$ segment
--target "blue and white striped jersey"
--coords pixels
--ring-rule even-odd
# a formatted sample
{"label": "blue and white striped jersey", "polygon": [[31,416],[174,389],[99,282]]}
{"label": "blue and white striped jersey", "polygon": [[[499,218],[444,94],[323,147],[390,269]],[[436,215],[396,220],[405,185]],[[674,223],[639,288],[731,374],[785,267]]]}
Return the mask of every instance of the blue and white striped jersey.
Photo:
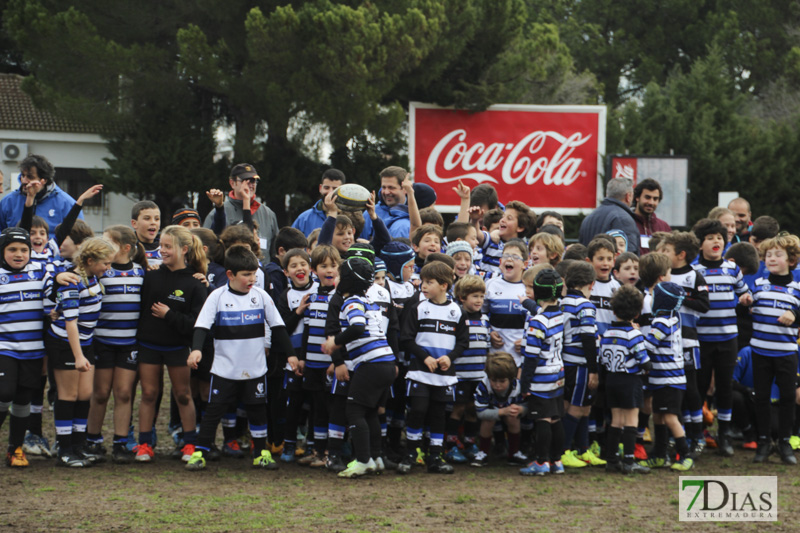
{"label": "blue and white striped jersey", "polygon": [[749,292],[749,287],[744,283],[742,274],[738,266],[730,261],[707,262],[701,259],[694,267],[703,277],[707,286],[710,306],[709,310],[698,318],[697,325],[698,338],[702,342],[723,342],[734,338],[738,335],[736,310],[739,296]]}
{"label": "blue and white striped jersey", "polygon": [[600,339],[599,356],[600,363],[604,366],[608,372],[619,373],[639,374],[641,370],[641,365],[649,361],[646,349],[644,336],[628,322],[613,322]]}
{"label": "blue and white striped jersey", "polygon": [[160,242],[158,238],[154,243],[142,243],[145,250],[145,255],[147,259],[148,268],[161,265],[163,261],[161,255],[160,246]]}
{"label": "blue and white striped jersey", "polygon": [[56,309],[59,313],[58,318],[51,323],[50,333],[54,336],[68,342],[68,337],[66,329],[66,321],[77,320],[80,342],[83,347],[91,344],[99,316],[103,296],[102,288],[96,276],[86,279],[82,280],[77,284],[72,284],[65,286],[59,286],[56,290]]}
{"label": "blue and white striped jersey", "polygon": [[352,325],[362,325],[366,328],[361,336],[345,345],[347,358],[346,365],[349,370],[355,370],[362,364],[382,362],[394,362],[395,358],[385,336],[381,331],[381,308],[376,304],[371,302],[367,296],[349,296],[344,302],[339,315],[340,325],[343,332]]}
{"label": "blue and white striped jersey", "polygon": [[286,326],[274,302],[267,292],[255,286],[247,293],[234,292],[228,285],[215,290],[208,296],[195,323],[196,328],[210,329],[214,326],[214,359],[211,370],[211,374],[233,380],[247,380],[261,377],[267,373],[267,359],[264,349],[266,328]]}
{"label": "blue and white striped jersey", "polygon": [[49,262],[44,265],[45,273],[44,279],[45,285],[45,297],[43,303],[43,310],[46,315],[55,307],[56,296],[51,292],[55,289],[54,279],[59,273],[71,270],[74,266],[71,260],[58,258],[54,258]]}
{"label": "blue and white striped jersey", "polygon": [[140,314],[141,294],[141,286],[146,272],[139,264],[131,263],[127,265],[113,265],[100,277],[100,282],[104,289],[105,294],[103,298],[95,334],[96,341],[110,345],[128,346],[136,344],[136,336]]}
{"label": "blue and white striped jersey", "polygon": [[462,308],[469,336],[469,346],[455,362],[456,374],[460,381],[473,381],[482,380],[486,377],[485,368],[487,354],[490,346],[488,317],[481,312],[469,313]]}
{"label": "blue and white striped jersey", "polygon": [[492,331],[496,331],[503,340],[503,347],[495,351],[503,351],[512,355],[517,365],[521,366],[524,357],[515,350],[515,342],[524,338],[527,311],[520,302],[519,296],[525,296],[525,284],[521,281],[512,283],[505,280],[501,275],[487,280],[483,311],[488,315]]}
{"label": "blue and white striped jersey", "polygon": [[498,273],[500,272],[500,259],[503,253],[504,247],[504,242],[498,239],[498,242],[494,242],[488,232],[484,232],[484,239],[482,244],[479,248],[482,254],[481,262],[478,269],[485,272]]}
{"label": "blue and white striped jersey", "polygon": [[608,328],[615,319],[611,306],[611,299],[616,290],[620,288],[621,284],[611,276],[608,280],[604,281],[597,279],[592,290],[589,298],[596,308],[596,324],[598,336],[601,336]]}
{"label": "blue and white striped jersey", "polygon": [[[303,298],[306,294],[312,294],[316,292],[318,286],[318,282],[313,282],[303,288],[296,288],[290,283],[281,299],[285,298],[282,309],[286,312],[296,313],[297,308],[301,305]],[[293,331],[288,331],[292,345],[296,352],[301,348],[304,332],[304,321],[301,317]],[[285,321],[290,320],[287,316]],[[287,363],[287,370],[290,369]]]}
{"label": "blue and white striped jersey", "polygon": [[54,239],[50,239],[46,244],[42,252],[38,252],[31,248],[30,257],[30,261],[40,263],[44,266],[45,265],[52,260],[60,258],[59,248]]}
{"label": "blue and white striped jersey", "polygon": [[684,351],[684,358],[685,366],[690,367],[700,368],[699,353],[699,343],[697,325],[699,317],[709,309],[708,289],[703,275],[688,265],[677,269],[673,269],[671,275],[671,281],[683,287],[686,292],[686,296],[679,311],[682,327],[682,339]]}
{"label": "blue and white striped jersey", "polygon": [[30,262],[19,272],[0,268],[0,355],[18,359],[40,359],[45,355],[43,341],[43,305],[45,272],[42,263]]}
{"label": "blue and white striped jersey", "polygon": [[332,360],[330,355],[323,353],[322,346],[326,342],[325,327],[329,306],[329,300],[336,287],[327,287],[317,286],[316,290],[310,295],[309,304],[304,313],[303,320],[303,337],[305,344],[305,363],[308,368],[327,369],[330,365]]}
{"label": "blue and white striped jersey", "polygon": [[555,398],[563,393],[564,379],[565,375],[562,357],[562,352],[564,337],[564,314],[555,306],[549,306],[535,316],[529,316],[525,341],[523,345],[524,361],[522,371],[523,390],[541,398]]}
{"label": "blue and white striped jersey", "polygon": [[484,377],[478,384],[474,396],[476,413],[484,412],[487,409],[494,409],[507,407],[513,404],[521,404],[524,402],[519,380],[515,379],[510,380],[509,385],[505,395],[501,395],[494,391],[488,377]]}
{"label": "blue and white striped jersey", "polygon": [[[464,322],[461,308],[452,301],[437,305],[429,300],[423,300],[408,309],[404,321],[402,334],[404,342],[413,342],[416,352],[412,352],[410,368],[407,374],[407,379],[434,386],[450,386],[459,382],[455,372],[456,361],[468,344],[467,330]],[[433,374],[425,365],[423,360],[429,356],[437,359],[448,355],[452,364],[446,372],[439,369]],[[460,341],[461,347],[457,349]]]}
{"label": "blue and white striped jersey", "polygon": [[676,313],[669,316],[660,315],[652,319],[650,331],[645,339],[645,346],[652,363],[652,367],[648,377],[648,386],[650,390],[666,387],[671,387],[686,390],[686,379],[684,369],[683,351],[680,319]]}
{"label": "blue and white striped jersey", "polygon": [[[756,280],[751,311],[753,318],[753,333],[751,341],[752,350],[759,355],[777,357],[795,354],[798,350],[798,332],[797,317],[800,317],[800,283],[791,280],[791,275],[785,276],[786,280],[779,280],[777,276],[771,275],[769,277]],[[778,319],[785,311],[792,311],[795,316],[795,322],[788,326],[784,326],[778,323]]]}
{"label": "blue and white striped jersey", "polygon": [[592,302],[584,297],[581,291],[569,290],[567,295],[561,299],[560,306],[561,310],[564,315],[564,343],[562,356],[564,364],[568,366],[587,365],[587,360],[585,356],[581,339],[581,335],[591,335],[593,339],[597,337],[596,308]]}

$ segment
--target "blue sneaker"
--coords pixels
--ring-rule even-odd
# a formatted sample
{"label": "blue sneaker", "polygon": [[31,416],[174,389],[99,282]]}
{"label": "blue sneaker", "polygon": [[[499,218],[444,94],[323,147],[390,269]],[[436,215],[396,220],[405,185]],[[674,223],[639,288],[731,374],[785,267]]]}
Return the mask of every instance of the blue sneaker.
{"label": "blue sneaker", "polygon": [[134,427],[132,424],[129,429],[128,435],[128,439],[126,445],[126,450],[133,452],[135,447],[137,446],[138,442],[135,437],[134,432]]}
{"label": "blue sneaker", "polygon": [[288,445],[284,445],[284,448],[280,456],[280,461],[284,463],[292,463],[296,461],[295,451],[295,447]]}
{"label": "blue sneaker", "polygon": [[168,430],[176,446],[182,446],[180,441],[181,441],[182,426],[179,424],[177,425],[172,425],[168,426]]}
{"label": "blue sneaker", "polygon": [[[545,462],[541,464],[533,460],[527,467],[520,469],[520,474],[522,475],[529,476],[534,475],[539,476],[543,476],[550,473],[550,462]],[[563,472],[563,465],[562,470]]]}
{"label": "blue sneaker", "polygon": [[550,473],[558,475],[560,474],[564,474],[565,473],[565,469],[563,463],[559,460],[560,461],[555,461],[551,463],[550,469]]}
{"label": "blue sneaker", "polygon": [[478,445],[474,443],[465,447],[464,454],[470,461],[475,458],[475,457],[480,451]]}
{"label": "blue sneaker", "polygon": [[444,457],[447,462],[453,463],[462,464],[467,462],[467,457],[459,450],[457,446],[454,446],[445,453]]}

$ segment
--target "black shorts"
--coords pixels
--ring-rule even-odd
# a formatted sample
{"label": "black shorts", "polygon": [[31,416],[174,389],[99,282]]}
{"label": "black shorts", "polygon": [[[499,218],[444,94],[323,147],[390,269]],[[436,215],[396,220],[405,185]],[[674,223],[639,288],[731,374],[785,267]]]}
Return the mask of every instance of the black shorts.
{"label": "black shorts", "polygon": [[138,345],[125,345],[125,346],[105,344],[96,340],[94,343],[95,359],[95,365],[97,369],[103,369],[122,368],[127,370],[138,371]]}
{"label": "black shorts", "polygon": [[611,409],[616,408],[625,409],[640,408],[643,403],[643,393],[642,382],[640,376],[634,374],[620,373],[608,373],[606,376],[606,407]]}
{"label": "black shorts", "polygon": [[546,418],[561,418],[564,414],[564,396],[560,394],[554,398],[544,398],[533,395],[528,396],[528,405],[529,411],[528,416],[534,420]]}
{"label": "black shorts", "polygon": [[31,359],[19,359],[4,355],[0,355],[0,389],[8,391],[12,390],[16,390],[21,387],[32,389],[38,389],[41,385],[41,381],[43,358]]}
{"label": "black shorts", "polygon": [[328,383],[327,368],[309,368],[307,365],[304,369],[302,381],[302,389],[309,391],[320,391],[325,390]]}
{"label": "black shorts", "polygon": [[159,350],[143,346],[140,346],[138,359],[140,364],[145,364],[162,365],[170,367],[174,367],[187,366],[189,351],[189,347],[182,347],[172,350]]}
{"label": "black shorts", "polygon": [[455,403],[466,404],[474,403],[474,395],[478,385],[479,381],[459,381],[456,386],[455,397]]}
{"label": "black shorts", "polygon": [[584,366],[565,366],[565,375],[564,398],[571,406],[584,407],[593,405],[595,391],[588,388],[588,378],[589,374],[588,367]]}
{"label": "black shorts", "polygon": [[208,403],[231,405],[240,403],[248,405],[257,404],[267,404],[267,380],[266,375],[260,377],[246,380],[232,380],[211,374]]}
{"label": "black shorts", "polygon": [[202,349],[202,357],[197,369],[193,371],[193,377],[197,377],[200,381],[209,382],[211,378],[211,370],[214,360],[214,350],[213,343],[209,344],[205,343]]}
{"label": "black shorts", "polygon": [[340,381],[336,379],[335,374],[334,375],[331,382],[329,386],[329,390],[332,395],[338,396],[349,397],[349,386],[353,379],[355,375],[355,371],[349,371],[349,375],[350,381]]}
{"label": "black shorts", "polygon": [[652,404],[652,410],[653,414],[674,414],[680,416],[682,412],[681,408],[684,394],[684,390],[671,387],[662,387],[653,390]]}
{"label": "black shorts", "polygon": [[[48,334],[45,334],[45,347],[49,360],[48,364],[55,370],[75,370],[75,358],[68,342]],[[83,354],[93,366],[95,363],[94,351],[91,344],[82,347]]]}
{"label": "black shorts", "polygon": [[389,395],[390,388],[395,378],[395,362],[382,362],[380,363],[362,363],[355,374],[351,379],[347,400],[369,408],[383,406]]}
{"label": "black shorts", "polygon": [[293,371],[289,370],[284,370],[284,374],[283,387],[285,391],[290,392],[300,392],[304,389],[302,387],[303,377],[301,376],[297,376]]}
{"label": "black shorts", "polygon": [[427,397],[430,401],[446,403],[455,401],[455,385],[449,386],[434,386],[408,379],[407,380],[406,396],[409,398],[414,397]]}

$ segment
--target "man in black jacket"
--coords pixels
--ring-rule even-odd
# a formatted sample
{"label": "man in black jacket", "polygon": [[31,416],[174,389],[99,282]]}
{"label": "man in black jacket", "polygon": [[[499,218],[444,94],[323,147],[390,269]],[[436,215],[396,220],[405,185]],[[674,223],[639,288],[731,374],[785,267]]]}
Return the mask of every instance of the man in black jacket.
{"label": "man in black jacket", "polygon": [[596,209],[582,221],[579,233],[579,242],[587,246],[595,235],[606,232],[612,229],[622,230],[627,235],[627,251],[639,254],[639,233],[630,207],[634,194],[631,180],[627,178],[614,178],[608,182],[606,190],[606,197]]}

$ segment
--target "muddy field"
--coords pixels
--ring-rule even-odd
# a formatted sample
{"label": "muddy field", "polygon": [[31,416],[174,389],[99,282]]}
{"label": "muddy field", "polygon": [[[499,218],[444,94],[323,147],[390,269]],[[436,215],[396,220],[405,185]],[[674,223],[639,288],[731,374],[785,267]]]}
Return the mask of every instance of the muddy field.
{"label": "muddy field", "polygon": [[[172,448],[159,444],[156,463],[124,466],[105,464],[81,471],[57,468],[52,461],[33,457],[29,469],[18,471],[0,467],[3,504],[0,508],[0,531],[371,531],[651,531],[797,531],[800,520],[800,468],[782,466],[774,455],[769,465],[751,465],[752,451],[738,450],[734,459],[722,459],[707,450],[692,475],[777,475],[779,479],[779,523],[682,523],[678,521],[678,473],[662,470],[641,478],[607,474],[602,468],[569,469],[564,477],[529,478],[518,475],[516,468],[497,462],[483,469],[460,466],[452,476],[427,475],[421,468],[404,477],[392,473],[354,480],[337,479],[334,475],[294,465],[282,465],[278,472],[253,471],[246,460],[224,459],[202,472],[186,472],[182,464],[167,457]],[[46,412],[45,428],[52,428],[52,420]],[[167,436],[163,421],[159,428],[160,436]],[[1,432],[0,439],[7,443],[6,431]]]}

